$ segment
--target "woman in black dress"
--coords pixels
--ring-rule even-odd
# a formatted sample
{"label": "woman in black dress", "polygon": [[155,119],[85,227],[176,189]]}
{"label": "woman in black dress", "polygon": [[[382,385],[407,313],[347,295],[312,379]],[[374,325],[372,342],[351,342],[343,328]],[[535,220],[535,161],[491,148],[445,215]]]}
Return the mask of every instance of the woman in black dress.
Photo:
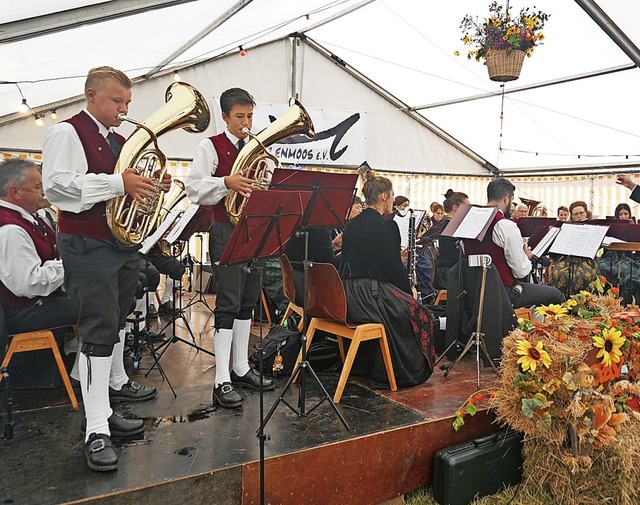
{"label": "woman in black dress", "polygon": [[[415,300],[401,257],[401,239],[397,224],[392,220],[384,220],[383,215],[393,212],[393,191],[391,183],[387,178],[375,176],[373,172],[368,172],[362,191],[365,198],[365,210],[347,224],[343,237],[343,257],[342,272],[347,300],[347,321],[355,323],[383,323],[386,329],[396,380],[399,387],[414,386],[427,380],[432,373],[435,354],[433,343],[433,323],[427,310]],[[372,387],[389,387],[385,369],[378,343],[373,341],[361,344],[353,370],[355,374],[370,376]]]}

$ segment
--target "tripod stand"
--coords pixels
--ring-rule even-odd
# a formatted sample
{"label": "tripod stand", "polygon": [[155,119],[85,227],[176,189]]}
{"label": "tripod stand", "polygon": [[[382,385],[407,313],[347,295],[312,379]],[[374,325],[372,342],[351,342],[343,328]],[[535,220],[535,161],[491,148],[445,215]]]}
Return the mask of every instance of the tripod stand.
{"label": "tripod stand", "polygon": [[[173,342],[181,342],[186,344],[215,358],[214,353],[202,347],[198,346],[195,342],[195,337],[188,322],[184,314],[184,309],[182,305],[182,298],[180,297],[176,304],[176,289],[172,294],[174,308],[178,307],[172,315],[171,320],[165,324],[159,333],[163,332],[170,326],[172,326],[172,336],[159,344],[154,351],[163,350],[158,354],[154,353],[155,361],[144,376],[146,377],[156,365],[159,365],[159,361]],[[180,318],[191,337],[191,342],[176,335],[176,322]],[[180,278],[178,284],[178,291],[182,292],[182,278]],[[180,247],[175,245],[172,247]]]}
{"label": "tripod stand", "polygon": [[492,261],[491,256],[482,254],[484,255],[473,255],[469,257],[469,267],[482,266],[482,276],[479,297],[479,306],[476,324],[476,331],[473,332],[466,344],[462,352],[451,365],[447,367],[444,376],[446,377],[467,352],[468,352],[472,345],[476,346],[477,385],[480,390],[480,351],[481,349],[496,374],[498,371],[489,353],[484,340],[484,333],[481,332],[484,307],[486,283],[487,273]]}

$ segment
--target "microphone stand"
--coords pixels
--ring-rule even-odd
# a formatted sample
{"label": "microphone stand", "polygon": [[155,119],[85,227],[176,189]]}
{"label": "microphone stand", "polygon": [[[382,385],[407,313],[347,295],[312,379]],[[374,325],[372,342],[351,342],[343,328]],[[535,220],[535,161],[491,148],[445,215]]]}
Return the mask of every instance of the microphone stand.
{"label": "microphone stand", "polygon": [[3,433],[4,439],[8,441],[12,440],[14,436],[14,431],[15,423],[12,416],[12,402],[11,391],[9,381],[9,374],[6,367],[0,367],[0,373],[3,377],[5,383],[6,405],[6,420]]}

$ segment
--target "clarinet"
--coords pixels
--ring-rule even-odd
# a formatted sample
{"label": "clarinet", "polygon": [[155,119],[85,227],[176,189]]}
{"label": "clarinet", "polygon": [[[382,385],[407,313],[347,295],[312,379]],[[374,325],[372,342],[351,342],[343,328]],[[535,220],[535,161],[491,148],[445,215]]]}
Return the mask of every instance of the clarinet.
{"label": "clarinet", "polygon": [[408,229],[408,254],[407,267],[408,277],[411,288],[416,288],[417,284],[416,267],[417,258],[416,253],[416,240],[415,217],[413,209],[408,209],[409,214]]}

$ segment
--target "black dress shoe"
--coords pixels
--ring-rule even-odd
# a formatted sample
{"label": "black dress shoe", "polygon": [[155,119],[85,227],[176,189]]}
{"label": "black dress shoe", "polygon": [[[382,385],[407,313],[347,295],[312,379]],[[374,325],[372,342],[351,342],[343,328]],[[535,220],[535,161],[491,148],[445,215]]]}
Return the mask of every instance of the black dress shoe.
{"label": "black dress shoe", "polygon": [[[127,419],[114,411],[108,419],[108,425],[112,437],[131,437],[140,434],[144,432],[144,421],[141,419]],[[86,418],[84,418],[82,422],[82,432],[86,432]]]}
{"label": "black dress shoe", "polygon": [[243,402],[242,398],[234,389],[232,383],[226,382],[218,386],[214,386],[213,395],[213,403],[225,408],[235,408],[241,406]]}
{"label": "black dress shoe", "polygon": [[[231,371],[231,380],[234,385],[245,387],[255,390],[260,390],[260,373],[255,369],[250,369],[246,374],[240,377],[235,372]],[[272,380],[263,376],[263,390],[269,391],[274,389],[274,385]]]}
{"label": "black dress shoe", "polygon": [[176,312],[173,304],[171,300],[168,301],[163,303],[159,305],[158,312],[159,314],[172,315]]}
{"label": "black dress shoe", "polygon": [[119,391],[109,387],[109,399],[113,402],[136,402],[145,401],[154,398],[157,394],[156,388],[151,388],[141,385],[134,381],[130,380],[127,384],[123,385]]}
{"label": "black dress shoe", "polygon": [[117,470],[118,464],[118,457],[113,447],[109,436],[105,434],[100,434],[92,433],[85,444],[84,449],[88,467],[92,470],[97,471],[110,471]]}

